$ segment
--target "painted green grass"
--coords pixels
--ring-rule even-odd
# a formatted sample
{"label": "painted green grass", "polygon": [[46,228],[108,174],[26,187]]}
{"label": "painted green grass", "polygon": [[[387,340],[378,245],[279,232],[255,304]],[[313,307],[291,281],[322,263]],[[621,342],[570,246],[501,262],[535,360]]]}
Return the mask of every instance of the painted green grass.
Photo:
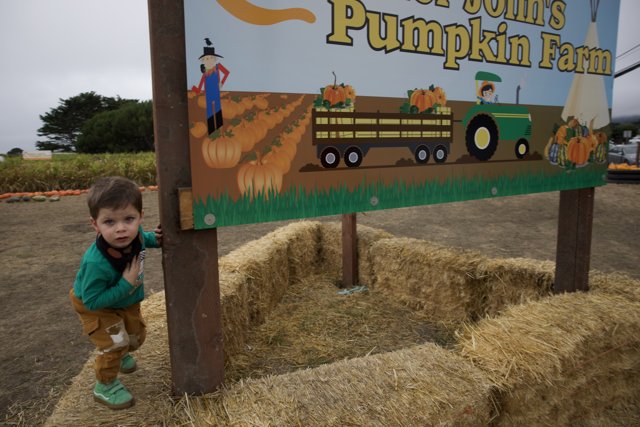
{"label": "painted green grass", "polygon": [[606,167],[589,167],[568,172],[562,171],[551,174],[542,172],[500,176],[486,179],[480,176],[471,178],[449,178],[440,184],[439,180],[409,185],[401,180],[388,185],[381,182],[367,183],[363,182],[352,192],[345,185],[325,191],[314,189],[310,190],[300,187],[292,188],[280,194],[269,194],[268,200],[261,194],[252,200],[248,196],[234,201],[227,193],[216,199],[208,197],[205,203],[200,198],[194,202],[194,223],[196,229],[200,229],[301,218],[306,218],[349,213],[442,203],[543,192],[567,190],[605,185]]}

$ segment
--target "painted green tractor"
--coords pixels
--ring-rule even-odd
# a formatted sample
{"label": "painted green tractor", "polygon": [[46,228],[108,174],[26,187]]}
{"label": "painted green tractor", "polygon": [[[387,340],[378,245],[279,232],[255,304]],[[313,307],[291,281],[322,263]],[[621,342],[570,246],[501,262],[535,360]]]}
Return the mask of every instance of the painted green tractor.
{"label": "painted green tractor", "polygon": [[501,78],[495,74],[487,72],[477,72],[475,78],[476,82],[477,104],[469,109],[462,122],[465,129],[465,140],[467,149],[470,155],[482,161],[488,161],[496,151],[499,141],[515,141],[514,151],[517,158],[522,159],[528,155],[532,124],[530,113],[526,107],[518,105],[497,103],[497,96],[493,97],[495,92],[494,82],[502,82]]}

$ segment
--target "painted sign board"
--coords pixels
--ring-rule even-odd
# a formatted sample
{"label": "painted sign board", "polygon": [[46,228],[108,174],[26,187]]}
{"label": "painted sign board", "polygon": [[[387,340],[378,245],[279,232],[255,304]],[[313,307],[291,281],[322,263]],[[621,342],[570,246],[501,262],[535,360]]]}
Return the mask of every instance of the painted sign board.
{"label": "painted sign board", "polygon": [[549,191],[585,188],[604,184],[619,7],[619,0],[601,3],[597,0],[191,0],[184,2],[188,102],[194,224],[197,229]]}

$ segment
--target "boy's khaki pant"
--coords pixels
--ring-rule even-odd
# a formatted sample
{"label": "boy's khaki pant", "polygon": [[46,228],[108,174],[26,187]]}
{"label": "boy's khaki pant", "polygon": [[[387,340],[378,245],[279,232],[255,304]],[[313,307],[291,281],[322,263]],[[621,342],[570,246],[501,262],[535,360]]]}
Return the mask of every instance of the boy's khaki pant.
{"label": "boy's khaki pant", "polygon": [[140,310],[140,303],[121,309],[112,309],[108,308],[92,311],[86,308],[81,300],[77,298],[71,288],[69,295],[73,306],[81,321],[84,335],[88,335],[98,350],[98,355],[95,362],[95,371],[97,380],[105,385],[116,379],[119,371],[121,358],[127,353],[138,349],[143,343],[146,337],[146,326],[142,318]]}

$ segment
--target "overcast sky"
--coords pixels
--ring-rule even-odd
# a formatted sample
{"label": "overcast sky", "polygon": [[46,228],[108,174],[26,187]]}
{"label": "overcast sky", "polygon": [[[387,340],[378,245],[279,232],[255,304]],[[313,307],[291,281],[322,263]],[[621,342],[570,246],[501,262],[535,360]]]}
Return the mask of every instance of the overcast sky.
{"label": "overcast sky", "polygon": [[[2,61],[0,85],[0,154],[16,147],[33,151],[38,138],[37,129],[43,125],[38,117],[58,105],[60,99],[65,99],[83,92],[94,91],[100,95],[145,100],[151,99],[151,73],[149,43],[147,0],[1,0],[0,5],[0,57]],[[614,80],[613,116],[640,114],[640,69]],[[640,0],[621,0],[621,8],[617,50],[617,56],[640,44],[640,32],[637,27],[640,14]],[[640,60],[640,48],[615,61],[617,71]],[[606,0],[599,7],[608,7]],[[588,0],[569,0],[583,1],[588,8]]]}

